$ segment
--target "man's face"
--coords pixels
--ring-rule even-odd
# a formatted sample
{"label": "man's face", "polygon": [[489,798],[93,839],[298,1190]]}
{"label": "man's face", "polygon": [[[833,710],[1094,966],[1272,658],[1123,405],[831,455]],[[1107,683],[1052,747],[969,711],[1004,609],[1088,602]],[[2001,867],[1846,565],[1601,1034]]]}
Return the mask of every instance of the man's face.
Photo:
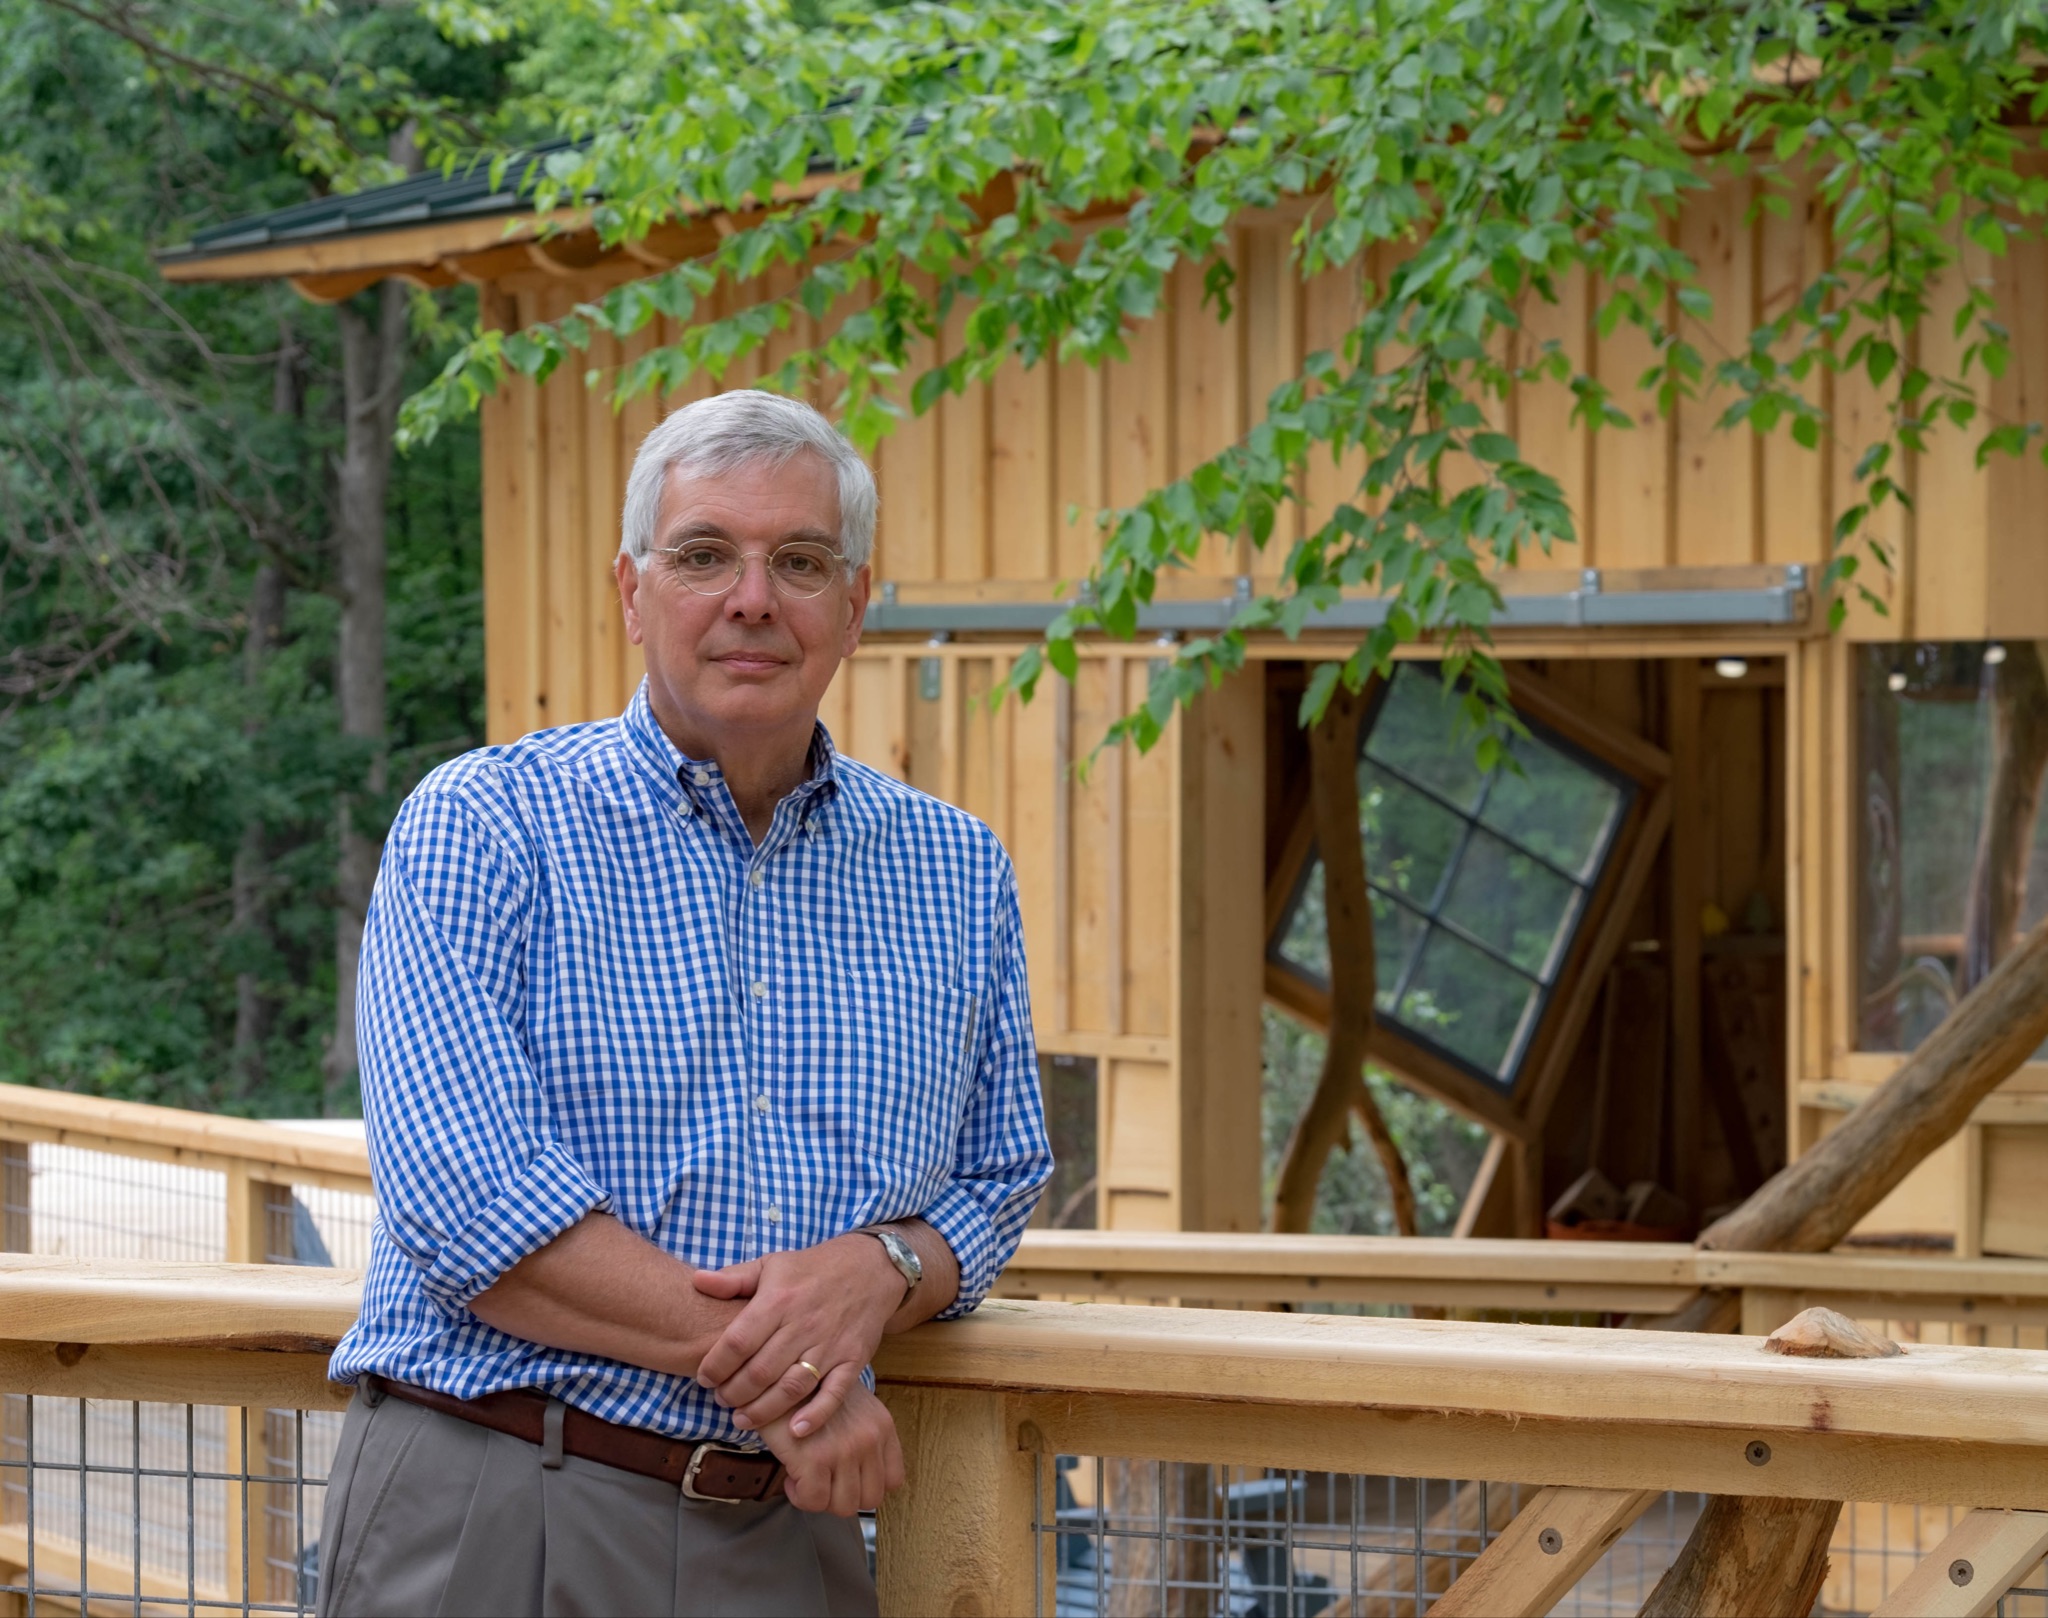
{"label": "man's face", "polygon": [[[784,544],[807,543],[840,551],[840,516],[836,477],[824,460],[804,453],[779,467],[756,463],[715,475],[669,471],[650,553],[642,570],[622,556],[616,569],[629,639],[644,647],[654,715],[681,748],[694,756],[721,756],[736,748],[808,739],[820,702],[841,661],[855,651],[871,583],[867,566],[848,580],[843,565],[834,564],[823,592],[808,598],[785,593],[769,578],[768,557]],[[723,540],[747,555],[740,580],[722,595],[702,595],[682,582],[671,547],[702,539]]]}

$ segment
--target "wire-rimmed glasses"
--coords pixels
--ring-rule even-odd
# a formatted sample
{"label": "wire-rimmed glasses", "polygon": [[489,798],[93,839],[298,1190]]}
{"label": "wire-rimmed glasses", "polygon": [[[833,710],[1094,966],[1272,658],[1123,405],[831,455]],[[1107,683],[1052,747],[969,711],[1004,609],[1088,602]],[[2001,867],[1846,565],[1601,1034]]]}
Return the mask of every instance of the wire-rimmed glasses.
{"label": "wire-rimmed glasses", "polygon": [[764,555],[771,584],[783,596],[801,599],[815,597],[824,592],[846,560],[843,554],[820,542],[790,541],[769,552],[745,551],[728,540],[708,536],[656,549],[671,576],[694,593],[714,598],[729,592],[742,578],[748,558]]}

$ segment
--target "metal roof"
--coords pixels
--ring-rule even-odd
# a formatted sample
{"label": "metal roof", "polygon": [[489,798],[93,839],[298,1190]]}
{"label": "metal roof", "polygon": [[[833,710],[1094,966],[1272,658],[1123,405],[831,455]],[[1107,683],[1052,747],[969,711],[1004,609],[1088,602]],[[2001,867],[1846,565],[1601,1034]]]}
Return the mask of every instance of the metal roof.
{"label": "metal roof", "polygon": [[332,195],[264,213],[245,216],[200,231],[187,243],[159,250],[159,259],[192,260],[293,243],[373,234],[409,225],[527,212],[533,205],[524,181],[549,155],[578,144],[562,138],[535,146],[507,167],[499,186],[491,184],[491,164],[484,159],[448,174],[433,172],[353,193]]}

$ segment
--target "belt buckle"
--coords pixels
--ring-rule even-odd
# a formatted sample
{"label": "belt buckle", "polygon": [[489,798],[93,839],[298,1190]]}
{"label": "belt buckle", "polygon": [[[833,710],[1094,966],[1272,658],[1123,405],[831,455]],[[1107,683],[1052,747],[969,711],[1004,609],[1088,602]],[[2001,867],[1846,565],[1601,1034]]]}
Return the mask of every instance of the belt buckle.
{"label": "belt buckle", "polygon": [[731,1447],[711,1441],[699,1442],[693,1451],[680,1485],[681,1494],[689,1499],[725,1505],[749,1503],[729,1497],[700,1493],[695,1486],[695,1481],[705,1460],[711,1455],[723,1452],[750,1453],[743,1451],[732,1451]]}

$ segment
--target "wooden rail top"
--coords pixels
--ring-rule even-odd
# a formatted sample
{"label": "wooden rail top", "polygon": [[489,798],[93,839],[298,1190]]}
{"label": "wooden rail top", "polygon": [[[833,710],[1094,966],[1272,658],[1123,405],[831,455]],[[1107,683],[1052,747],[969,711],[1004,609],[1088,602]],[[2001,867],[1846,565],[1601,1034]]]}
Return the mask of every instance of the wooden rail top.
{"label": "wooden rail top", "polygon": [[2048,1446],[2048,1354],[2028,1350],[1910,1346],[1898,1357],[1863,1362],[1790,1359],[1766,1352],[1756,1338],[1569,1327],[999,1301],[958,1322],[925,1327],[886,1342],[875,1369],[884,1381],[1095,1394],[1158,1395],[1303,1406],[1454,1411],[1518,1417],[1955,1439],[1994,1444]]}
{"label": "wooden rail top", "polygon": [[[1768,1353],[1752,1338],[1558,1327],[994,1300],[966,1320],[922,1327],[886,1343],[875,1368],[885,1382],[1088,1395],[1133,1395],[1356,1410],[1460,1412],[1522,1418],[1946,1439],[2004,1446],[2048,1446],[2048,1354],[2024,1350],[1909,1345],[1899,1357],[1862,1361],[1795,1360]],[[0,1261],[0,1338],[23,1342],[307,1349],[339,1338],[358,1310],[359,1274],[306,1268],[6,1257]]]}
{"label": "wooden rail top", "polygon": [[313,1267],[82,1259],[0,1254],[0,1340],[98,1344],[207,1343],[225,1347],[264,1347],[289,1338],[335,1343],[360,1313],[362,1274],[356,1271]]}
{"label": "wooden rail top", "polygon": [[1030,1230],[1007,1272],[1083,1293],[1095,1285],[1127,1285],[1130,1278],[1174,1282],[1189,1296],[1199,1296],[1202,1281],[1257,1277],[1276,1284],[1298,1279],[1659,1288],[1744,1287],[1937,1297],[1961,1295],[2048,1300],[2048,1261],[1846,1251],[1804,1254],[1701,1251],[1685,1243],[1590,1242],[1229,1233]]}
{"label": "wooden rail top", "polygon": [[362,1141],[266,1122],[0,1083],[0,1138],[44,1142],[213,1170],[243,1167],[262,1178],[368,1191],[369,1161]]}

